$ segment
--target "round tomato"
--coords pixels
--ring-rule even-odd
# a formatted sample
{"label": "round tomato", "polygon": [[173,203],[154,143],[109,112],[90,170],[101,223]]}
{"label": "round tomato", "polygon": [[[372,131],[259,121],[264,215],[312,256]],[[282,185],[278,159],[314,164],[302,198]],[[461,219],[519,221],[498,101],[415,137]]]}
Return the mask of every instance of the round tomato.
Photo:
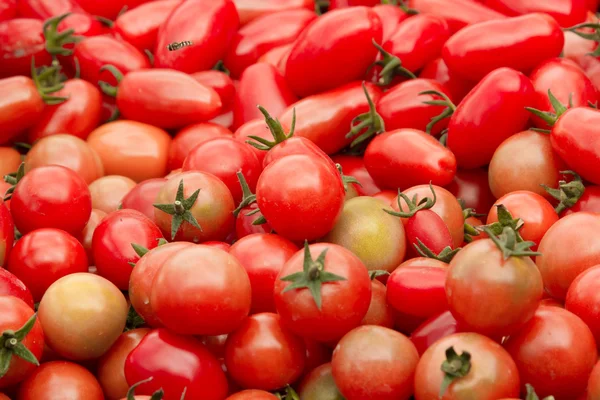
{"label": "round tomato", "polygon": [[226,398],[225,400],[277,400],[278,398],[274,395],[268,392],[260,390],[255,390],[251,389],[249,390],[245,390],[234,394]]}
{"label": "round tomato", "polygon": [[15,172],[18,168],[21,163],[21,155],[18,151],[11,147],[0,147],[0,176],[4,177],[6,175]]}
{"label": "round tomato", "polygon": [[86,252],[88,263],[90,266],[94,266],[95,264],[93,256],[92,245],[93,235],[95,230],[98,225],[107,214],[103,210],[93,209],[87,224],[81,233],[78,237],[79,241],[83,246]]}
{"label": "round tomato", "polygon": [[154,204],[157,194],[166,182],[166,178],[155,178],[143,181],[139,183],[124,196],[121,202],[122,209],[131,209],[136,210],[142,213],[147,217],[153,220],[154,218]]}
{"label": "round tomato", "polygon": [[342,400],[343,398],[337,387],[332,374],[332,363],[326,363],[312,370],[302,381],[299,387],[298,393],[301,399],[306,400]]}
{"label": "round tomato", "polygon": [[32,295],[30,291],[20,279],[10,272],[4,268],[0,268],[0,296],[12,296],[20,299],[33,309],[34,309],[34,303]]}
{"label": "round tomato", "polygon": [[122,199],[136,186],[136,182],[131,179],[124,176],[114,175],[107,175],[96,180],[89,185],[89,190],[91,194],[93,208],[103,211],[106,213],[110,213],[120,208]]}
{"label": "round tomato", "polygon": [[412,332],[410,338],[421,356],[423,353],[437,341],[442,338],[453,334],[459,332],[458,324],[450,311],[446,311],[432,317],[424,322]]}
{"label": "round tomato", "polygon": [[575,279],[569,287],[565,301],[565,308],[579,317],[586,323],[594,335],[596,343],[600,343],[600,293],[595,286],[600,276],[600,264],[584,271]]}
{"label": "round tomato", "polygon": [[182,167],[185,159],[192,149],[204,142],[217,137],[231,137],[232,133],[229,129],[213,123],[197,123],[186,127],[180,130],[175,136],[172,141],[169,149],[168,162],[168,170],[171,171]]}
{"label": "round tomato", "polygon": [[386,286],[382,283],[373,277],[372,276],[371,284],[372,298],[367,313],[361,322],[361,325],[375,325],[390,328],[394,328],[394,312],[392,308],[388,303],[386,297]]}
{"label": "round tomato", "polygon": [[4,266],[7,262],[14,243],[14,226],[13,219],[9,210],[7,207],[5,202],[0,201],[0,266]]}

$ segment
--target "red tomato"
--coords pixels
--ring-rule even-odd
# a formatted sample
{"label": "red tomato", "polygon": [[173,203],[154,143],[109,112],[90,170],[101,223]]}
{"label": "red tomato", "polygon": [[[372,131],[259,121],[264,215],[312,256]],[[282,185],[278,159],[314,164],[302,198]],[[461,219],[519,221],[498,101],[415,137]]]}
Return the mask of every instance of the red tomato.
{"label": "red tomato", "polygon": [[[44,334],[40,322],[35,318],[33,309],[21,299],[11,296],[0,296],[0,331],[2,334],[3,348],[8,349],[3,351],[3,361],[6,362],[5,359],[10,354],[6,372],[0,378],[0,388],[4,388],[21,382],[39,366],[39,362],[44,346]],[[29,324],[32,318],[34,322]],[[19,338],[20,334],[24,336]]]}
{"label": "red tomato", "polygon": [[504,14],[510,16],[514,16],[537,12],[545,13],[551,15],[562,27],[570,27],[584,21],[588,10],[586,0],[558,0],[539,2],[532,0],[484,0],[483,4]]}
{"label": "red tomato", "polygon": [[[458,199],[461,199],[464,203],[466,208],[473,208],[476,212],[481,213],[488,211],[496,199],[490,190],[490,185],[488,182],[488,172],[484,169],[474,169],[472,170],[458,170],[452,182],[444,187],[449,191]],[[511,162],[517,162],[517,160],[511,160]]]}
{"label": "red tomato", "polygon": [[[386,400],[408,399],[413,393],[413,383],[415,371],[419,360],[419,356],[415,347],[407,337],[402,334],[391,329],[377,326],[363,326],[354,329],[344,336],[337,345],[332,358],[332,373],[336,384],[343,396],[349,399],[368,398],[374,398]],[[366,347],[369,351],[365,352]]]}
{"label": "red tomato", "polygon": [[[453,74],[449,71],[447,66],[441,57],[432,61],[425,66],[419,75],[420,78],[435,80],[445,87],[451,96],[450,97],[456,101],[462,100],[475,85],[477,83],[475,82],[468,81]],[[471,4],[475,4],[472,1]]]}
{"label": "red tomato", "polygon": [[154,219],[154,203],[157,195],[166,182],[166,178],[156,178],[143,181],[137,184],[121,201],[122,209],[133,209],[140,212],[152,220]]}
{"label": "red tomato", "polygon": [[562,218],[553,225],[546,233],[540,243],[538,250],[542,255],[536,257],[536,263],[542,275],[546,291],[553,297],[561,300],[565,298],[568,288],[576,277],[588,268],[600,263],[600,243],[593,239],[600,233],[600,214],[585,212],[578,212]]}
{"label": "red tomato", "polygon": [[91,195],[84,180],[77,174],[71,170],[61,166],[44,166],[32,170],[22,178],[16,186],[11,201],[11,213],[17,228],[21,233],[25,234],[39,228],[52,228],[61,229],[71,234],[75,235],[81,232],[88,220],[91,213],[92,205]]}
{"label": "red tomato", "polygon": [[413,216],[409,217],[404,225],[405,229],[409,255],[420,253],[416,250],[417,246],[422,251],[429,249],[434,255],[438,255],[448,248],[452,248],[452,237],[448,228],[442,218],[434,212],[429,209],[423,209],[416,212]]}
{"label": "red tomato", "polygon": [[[240,127],[236,130],[233,137],[237,140],[245,143],[250,140],[249,136],[257,136],[263,139],[270,141],[274,138],[263,117],[246,123]],[[254,147],[251,148],[262,163],[267,153],[267,152]]]}
{"label": "red tomato", "polygon": [[251,286],[247,273],[239,262],[231,254],[213,247],[196,245],[184,248],[165,262],[157,272],[152,285],[150,300],[155,315],[166,327],[177,333],[201,335],[218,335],[232,332],[239,327],[248,314],[251,306]]}
{"label": "red tomato", "polygon": [[588,378],[597,360],[598,355],[593,335],[584,322],[575,315],[559,307],[547,306],[541,306],[527,325],[517,333],[509,337],[503,345],[510,354],[517,365],[522,385],[528,383],[533,386],[540,397],[552,395],[558,400],[571,399],[576,397],[585,391]]}
{"label": "red tomato", "polygon": [[136,186],[136,182],[127,177],[116,175],[108,175],[100,178],[91,183],[89,187],[92,199],[92,205],[94,209],[98,209],[106,213],[110,213],[117,210],[120,206],[122,199]]}
{"label": "red tomato", "polygon": [[313,11],[315,6],[314,1],[312,0],[235,0],[234,2],[239,13],[241,25],[244,25],[259,17],[277,12],[302,8]]}
{"label": "red tomato", "polygon": [[93,258],[92,243],[93,238],[93,234],[95,230],[98,225],[107,214],[104,211],[96,209],[92,209],[91,215],[86,226],[78,237],[79,241],[83,246],[86,252],[89,266],[94,266],[95,262]]}
{"label": "red tomato", "polygon": [[186,398],[209,400],[223,400],[227,395],[228,387],[227,380],[218,360],[212,355],[198,339],[177,335],[165,329],[156,329],[147,334],[140,343],[127,357],[125,364],[125,374],[128,384],[132,385],[152,376],[153,378],[150,382],[142,384],[135,389],[137,393],[150,395],[161,388],[165,391],[164,400],[179,400],[184,390]]}
{"label": "red tomato", "polygon": [[523,130],[529,119],[529,112],[524,108],[534,103],[534,89],[529,79],[521,73],[508,68],[500,68],[488,74],[479,83],[464,99],[455,110],[448,124],[448,131],[447,146],[455,155],[459,167],[468,168],[474,168],[483,166],[489,163],[497,147],[506,139],[512,135]]}
{"label": "red tomato", "polygon": [[303,340],[284,327],[280,319],[279,315],[271,313],[261,313],[248,317],[239,328],[228,336],[225,348],[225,361],[228,373],[240,386],[266,390],[274,390],[296,381],[300,376],[304,369],[306,353]]}
{"label": "red tomato", "polygon": [[235,225],[235,237],[239,240],[249,235],[257,233],[270,233],[273,231],[270,225],[267,223],[256,225],[252,224],[263,215],[260,212],[256,214],[250,214],[254,211],[258,209],[258,205],[255,202],[250,205],[242,208],[236,218]]}
{"label": "red tomato", "polygon": [[383,201],[387,204],[389,205],[396,204],[396,202],[397,192],[390,190],[384,190],[379,192],[372,195],[371,197],[382,200]]}
{"label": "red tomato", "polygon": [[17,171],[22,161],[21,158],[21,154],[15,149],[11,147],[0,147],[0,176],[4,176]]}
{"label": "red tomato", "polygon": [[76,2],[69,0],[19,0],[17,9],[20,17],[31,18],[35,18],[43,20],[59,15],[75,11],[82,11],[76,3]]}
{"label": "red tomato", "polygon": [[103,400],[104,396],[100,385],[92,373],[80,365],[66,361],[54,361],[45,363],[37,369],[20,386],[17,400],[35,400],[39,399],[52,400],[63,400],[65,395],[68,394],[72,400]]}
{"label": "red tomato", "polygon": [[[291,240],[314,240],[321,237],[331,230],[340,216],[343,209],[345,193],[341,177],[331,166],[321,159],[310,155],[291,155],[277,160],[270,164],[261,174],[256,187],[256,195],[258,206],[272,228],[282,236]],[[273,182],[279,183],[276,187]]]}
{"label": "red tomato", "polygon": [[398,7],[394,4],[379,4],[379,2],[373,2],[372,9],[380,18],[382,25],[382,42],[386,42],[396,31],[400,23],[408,18],[411,14],[407,14],[401,7]]}
{"label": "red tomato", "polygon": [[[19,75],[29,76],[31,73],[32,59],[34,59],[36,67],[51,64],[51,55],[46,51],[45,44],[45,40],[43,32],[43,21],[38,19],[28,18],[15,18],[15,19],[0,21],[0,59],[4,60],[0,68],[0,78],[9,77]],[[2,93],[11,93],[5,89],[2,88]]]}
{"label": "red tomato", "polygon": [[210,241],[208,242],[204,242],[203,245],[217,248],[224,251],[229,252],[231,247],[231,244],[225,242],[217,241]]}
{"label": "red tomato", "polygon": [[270,50],[264,54],[259,58],[258,62],[262,62],[267,63],[277,68],[279,72],[284,73],[285,62],[284,59],[286,59],[289,54],[294,43],[290,43],[290,44],[279,46]]}
{"label": "red tomato", "polygon": [[16,16],[17,12],[17,1],[15,0],[5,0],[0,3],[0,22],[3,21],[12,19]]}
{"label": "red tomato", "polygon": [[24,302],[33,309],[34,308],[34,304],[32,295],[30,291],[20,279],[4,268],[0,268],[0,296],[12,296],[18,298]]}
{"label": "red tomato", "polygon": [[445,19],[450,27],[452,33],[456,32],[468,25],[472,25],[487,21],[502,19],[506,18],[504,15],[472,0],[456,0],[452,2],[452,7],[448,7],[446,0],[409,0],[410,7],[424,13],[435,15]]}
{"label": "red tomato", "polygon": [[[333,89],[363,77],[376,55],[377,50],[372,44],[372,40],[381,44],[382,34],[382,28],[380,19],[373,11],[366,7],[352,7],[344,9],[331,11],[318,18],[303,31],[296,41],[286,62],[285,69],[285,76],[291,88],[299,97],[303,97]],[[318,71],[318,73],[307,78],[306,71]],[[338,64],[344,68],[337,68]],[[352,47],[352,51],[347,50]]]}
{"label": "red tomato", "polygon": [[359,195],[370,196],[381,191],[381,190],[376,184],[373,179],[369,174],[364,164],[363,158],[358,156],[342,155],[337,155],[332,157],[332,161],[341,165],[346,176],[351,176],[357,179],[360,183],[360,185],[356,184],[351,184],[356,190]]}
{"label": "red tomato", "polygon": [[76,0],[80,7],[89,13],[94,15],[98,15],[113,20],[122,12],[124,8],[127,10],[131,10],[144,3],[148,2],[150,0],[113,0],[105,1],[102,5],[93,0]]}
{"label": "red tomato", "polygon": [[595,266],[580,274],[572,283],[569,287],[565,302],[566,309],[579,317],[585,322],[592,332],[597,343],[600,343],[600,317],[598,304],[600,304],[600,294],[595,287],[600,271],[600,266]]}
{"label": "red tomato", "polygon": [[273,290],[276,279],[283,266],[299,249],[296,245],[286,239],[277,235],[264,233],[256,233],[244,237],[238,240],[230,249],[230,254],[236,258],[245,269],[249,277],[252,289],[252,302],[251,313],[268,312],[275,312],[275,307],[273,294]]}
{"label": "red tomato", "polygon": [[[57,27],[57,33],[62,33],[71,29],[73,29],[75,35],[80,36],[88,37],[102,35],[107,33],[110,30],[92,15],[82,11],[77,12],[73,12],[60,21]],[[58,14],[54,14],[56,18],[60,18],[61,14],[59,12]],[[70,50],[71,45],[63,46],[69,50]]]}
{"label": "red tomato", "polygon": [[[420,399],[436,399],[441,398],[440,391],[445,374],[441,368],[442,364],[447,358],[446,351],[452,347],[459,356],[451,358],[457,366],[464,368],[465,364],[471,365],[466,375],[461,374],[450,383],[445,392],[444,399],[459,399],[473,395],[479,400],[493,400],[505,397],[519,397],[519,372],[515,363],[510,356],[499,344],[484,336],[474,333],[457,333],[445,337],[434,343],[422,356],[417,367],[415,377],[415,398]],[[465,353],[470,354],[470,362],[464,359]]]}
{"label": "red tomato", "polygon": [[420,356],[432,345],[440,339],[458,332],[459,330],[457,321],[452,315],[450,311],[445,311],[440,314],[433,316],[424,322],[412,332],[410,338],[417,349]]}
{"label": "red tomato", "polygon": [[467,27],[454,35],[447,41],[442,53],[443,58],[450,71],[466,79],[475,80],[482,78],[494,70],[503,67],[508,67],[526,73],[530,72],[543,61],[553,57],[557,57],[561,52],[564,44],[564,36],[560,27],[554,18],[546,14],[538,13],[532,13],[527,15],[484,22]]}
{"label": "red tomato", "polygon": [[592,371],[589,379],[587,388],[586,393],[588,397],[583,398],[586,399],[592,399],[600,394],[600,363],[597,363]]}
{"label": "red tomato", "polygon": [[587,186],[584,192],[574,205],[569,208],[562,213],[561,212],[561,216],[568,215],[577,212],[583,211],[600,213],[600,186]]}
{"label": "red tomato", "polygon": [[10,255],[7,269],[24,282],[31,291],[35,302],[39,302],[50,285],[60,278],[72,273],[88,271],[88,261],[84,248],[74,237],[59,229],[46,228],[35,230],[23,236],[16,244]]}
{"label": "red tomato", "polygon": [[194,73],[190,75],[197,81],[205,86],[209,87],[216,91],[222,103],[222,110],[229,110],[233,102],[236,91],[236,87],[232,79],[226,73],[216,70],[208,70]]}
{"label": "red tomato", "polygon": [[4,266],[8,260],[11,251],[13,247],[14,237],[14,226],[13,219],[9,210],[4,202],[0,200],[0,266]]}
{"label": "red tomato", "polygon": [[318,400],[325,399],[330,400],[342,398],[334,380],[332,373],[332,366],[329,362],[319,366],[306,375],[299,386],[298,393],[301,399],[306,400]]}
{"label": "red tomato", "polygon": [[[230,0],[219,0],[208,2],[198,1],[184,1],[175,8],[160,28],[158,35],[155,54],[155,66],[159,68],[170,68],[188,73],[210,69],[225,56],[227,50],[239,26],[239,17],[234,3]],[[172,42],[191,41],[192,45],[180,49],[176,51],[169,51],[167,47]],[[200,25],[204,29],[197,29]]]}
{"label": "red tomato", "polygon": [[232,136],[232,132],[228,129],[219,125],[212,123],[198,123],[184,128],[177,133],[171,143],[169,150],[167,170],[171,171],[182,167],[185,159],[191,150],[198,145],[213,138],[222,137],[228,137]]}
{"label": "red tomato", "polygon": [[35,84],[30,78],[22,76],[16,76],[3,79],[0,79],[0,91],[6,94],[0,107],[0,128],[2,132],[0,135],[0,144],[5,144],[36,123],[43,113],[44,107],[44,102],[38,91]]}
{"label": "red tomato", "polygon": [[394,312],[390,305],[387,303],[386,296],[386,286],[376,279],[371,279],[371,287],[372,295],[370,304],[367,313],[361,322],[361,325],[375,325],[385,327],[390,329],[394,327]]}
{"label": "red tomato", "polygon": [[[283,267],[275,283],[274,294],[276,308],[285,326],[303,337],[323,342],[335,341],[360,324],[368,310],[371,297],[371,282],[364,264],[351,252],[338,245],[324,244],[305,245],[305,250],[297,252]],[[298,273],[317,288],[315,296],[304,286],[297,287],[288,291],[290,276],[298,277]],[[330,281],[336,277],[344,280]]]}
{"label": "red tomato", "polygon": [[118,15],[114,23],[114,32],[120,37],[141,51],[147,50],[154,51],[160,26],[170,14],[183,0],[162,0],[160,1],[150,1],[135,8]]}

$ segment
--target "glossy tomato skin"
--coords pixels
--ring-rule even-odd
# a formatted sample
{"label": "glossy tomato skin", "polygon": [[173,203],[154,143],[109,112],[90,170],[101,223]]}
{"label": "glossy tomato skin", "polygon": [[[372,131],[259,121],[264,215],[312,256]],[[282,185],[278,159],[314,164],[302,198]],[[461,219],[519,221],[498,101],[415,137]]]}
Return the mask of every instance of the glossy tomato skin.
{"label": "glossy tomato skin", "polygon": [[401,8],[391,4],[380,4],[376,1],[371,10],[376,13],[380,19],[382,26],[382,41],[385,42],[395,33],[399,24],[403,21],[407,19],[410,15],[404,12]]}
{"label": "glossy tomato skin", "polygon": [[587,388],[586,393],[587,397],[583,397],[583,399],[593,399],[599,395],[600,395],[600,363],[597,363],[592,372],[589,379]]}
{"label": "glossy tomato skin", "polygon": [[[314,240],[321,237],[331,230],[342,212],[345,194],[343,184],[338,172],[332,169],[330,165],[321,159],[310,155],[291,155],[272,162],[261,174],[256,187],[257,202],[261,211],[273,229],[285,238],[292,240]],[[308,176],[312,177],[308,185],[306,180]],[[278,186],[273,185],[277,182]]]}
{"label": "glossy tomato skin", "polygon": [[263,215],[261,213],[248,215],[254,210],[258,209],[258,205],[254,203],[249,206],[242,209],[239,213],[235,220],[235,236],[238,240],[255,233],[272,233],[272,229],[270,225],[266,223],[258,225],[253,225],[254,221]]}
{"label": "glossy tomato skin", "polygon": [[[29,319],[34,313],[33,309],[21,299],[11,296],[0,296],[0,331],[3,332],[7,330],[18,331]],[[35,365],[13,355],[7,372],[0,380],[0,388],[4,388],[18,383],[22,381],[37,368]],[[21,342],[39,361],[44,347],[44,333],[41,326],[40,321],[36,319],[33,327]]]}
{"label": "glossy tomato skin", "polygon": [[177,335],[165,329],[156,329],[147,334],[140,343],[128,356],[125,362],[125,375],[130,386],[153,375],[153,381],[141,385],[136,389],[136,393],[150,395],[162,387],[165,392],[164,400],[171,400],[180,399],[183,390],[187,386],[186,397],[210,400],[221,400],[227,396],[228,387],[227,380],[218,360],[212,355],[198,339]]}
{"label": "glossy tomato skin", "polygon": [[151,1],[141,5],[132,10],[128,10],[117,17],[114,23],[114,32],[123,39],[134,46],[141,51],[147,50],[154,51],[155,46],[160,26],[174,9],[183,1],[180,0],[164,0],[160,1]]}
{"label": "glossy tomato skin", "polygon": [[71,234],[75,235],[81,232],[90,216],[92,206],[90,193],[84,180],[73,171],[61,166],[45,166],[31,170],[17,185],[11,200],[11,213],[17,228],[22,234],[41,228],[52,228],[61,229]]}
{"label": "glossy tomato skin", "polygon": [[271,115],[278,116],[289,106],[293,104],[298,100],[297,98],[284,78],[276,68],[266,63],[258,63],[248,67],[241,76],[233,106],[233,114],[234,118],[233,127],[234,129],[249,121],[259,118],[264,118],[257,105],[263,106]]}
{"label": "glossy tomato skin", "polygon": [[477,399],[486,400],[493,400],[505,397],[513,397],[518,398],[520,385],[519,372],[515,363],[503,348],[492,340],[476,333],[456,333],[438,340],[423,354],[416,369],[415,382],[415,398],[420,399],[438,399],[444,374],[440,367],[446,358],[445,351],[452,346],[459,355],[465,351],[471,354],[471,367],[469,373],[464,377],[457,379],[449,385],[443,399],[450,399],[467,398],[472,395],[476,395]]}
{"label": "glossy tomato skin", "polygon": [[308,139],[303,137],[291,137],[271,148],[267,153],[263,161],[263,166],[264,168],[277,159],[290,155],[297,154],[302,154],[315,155],[327,163],[331,165],[332,168],[337,168],[330,157],[314,143]]}
{"label": "glossy tomato skin", "polygon": [[555,298],[561,300],[565,298],[569,286],[578,275],[587,269],[600,263],[600,247],[594,239],[600,231],[600,215],[589,212],[577,212],[562,218],[558,221],[547,231],[537,250],[543,255],[536,257],[536,263],[542,275],[546,292]]}
{"label": "glossy tomato skin", "polygon": [[371,284],[368,273],[363,263],[354,254],[338,245],[322,243],[309,246],[312,258],[316,259],[323,250],[328,249],[325,258],[325,270],[346,278],[346,280],[326,283],[321,286],[322,306],[319,310],[309,290],[305,288],[282,292],[290,283],[280,279],[303,269],[304,251],[297,252],[283,267],[275,283],[274,293],[276,309],[284,324],[297,334],[303,337],[312,339],[322,342],[329,342],[339,339],[346,333],[360,324],[368,309],[371,297]]}
{"label": "glossy tomato skin", "polygon": [[470,26],[462,30],[447,41],[442,52],[442,56],[450,71],[470,80],[480,79],[497,68],[509,67],[527,74],[543,61],[549,58],[556,57],[561,53],[564,42],[564,36],[558,23],[550,15],[539,13],[532,13],[527,15],[498,20],[494,20]]}
{"label": "glossy tomato skin", "polygon": [[251,284],[247,273],[235,257],[224,251],[213,247],[197,245],[185,248],[165,262],[157,272],[153,282],[150,297],[152,308],[157,317],[166,327],[175,332],[183,334],[206,335],[218,335],[232,332],[240,326],[248,314],[251,306]]}
{"label": "glossy tomato skin", "polygon": [[[239,26],[239,17],[234,3],[230,0],[220,0],[207,3],[195,0],[190,2],[183,2],[173,10],[159,30],[155,54],[155,66],[159,68],[170,68],[189,73],[211,69],[225,54]],[[172,42],[191,41],[193,44],[174,52],[168,50],[167,46]],[[199,31],[198,26],[205,27]]]}
{"label": "glossy tomato skin", "polygon": [[592,185],[586,187],[585,191],[581,197],[575,205],[565,210],[561,215],[562,216],[568,215],[573,213],[582,211],[593,212],[600,212],[600,186],[590,186]]}
{"label": "glossy tomato skin", "polygon": [[[43,21],[35,18],[16,18],[10,20],[0,21],[0,57],[3,61],[0,71],[0,78],[15,76],[17,75],[30,76],[32,59],[35,58],[35,66],[49,65],[51,61],[51,57],[45,48],[45,41],[42,29]],[[3,93],[11,93],[4,90]]]}
{"label": "glossy tomato skin", "polygon": [[9,258],[10,253],[13,247],[14,239],[14,225],[12,217],[10,212],[3,200],[0,204],[0,266],[5,266]]}
{"label": "glossy tomato skin", "polygon": [[419,255],[414,246],[418,246],[420,241],[435,254],[439,254],[447,247],[453,247],[452,237],[448,228],[442,218],[434,212],[430,210],[421,210],[407,220],[404,225],[406,234],[407,244],[407,252],[410,257]]}
{"label": "glossy tomato skin", "polygon": [[121,201],[122,209],[132,209],[140,212],[153,221],[154,216],[154,206],[155,200],[158,193],[162,187],[166,182],[166,178],[156,178],[143,181],[137,184]]}
{"label": "glossy tomato skin", "polygon": [[97,87],[89,82],[79,79],[73,79],[66,82],[63,89],[55,93],[56,96],[68,97],[68,100],[63,103],[56,105],[46,105],[40,119],[29,131],[28,138],[30,143],[34,143],[37,140],[50,135],[67,133],[85,140],[90,132],[99,125],[101,116],[101,94]]}
{"label": "glossy tomato skin", "polygon": [[103,400],[104,396],[100,385],[92,373],[80,365],[66,361],[52,361],[43,364],[22,383],[19,389],[17,400],[34,400],[43,398],[49,400],[60,400],[64,399],[64,394],[68,392],[70,399],[77,400]]}
{"label": "glossy tomato skin", "polygon": [[[245,143],[250,140],[249,136],[257,136],[267,140],[273,140],[273,136],[270,131],[264,119],[264,118],[253,120],[244,124],[237,129],[235,131],[233,136],[235,140]],[[262,150],[252,147],[252,149],[262,163],[266,155],[267,151]]]}
{"label": "glossy tomato skin", "polygon": [[[366,7],[353,7],[345,9],[334,10],[317,19],[305,29],[296,41],[286,62],[285,69],[285,76],[291,88],[299,97],[303,97],[335,88],[361,78],[375,58],[377,50],[372,44],[372,39],[381,44],[382,34],[382,28],[380,19],[372,10]],[[318,72],[307,80],[306,70]],[[354,51],[347,51],[349,45]],[[344,69],[333,67],[338,65]]]}
{"label": "glossy tomato skin", "polygon": [[178,132],[173,139],[169,148],[167,169],[171,171],[182,167],[185,159],[191,150],[198,145],[213,138],[222,137],[231,137],[232,133],[229,129],[213,123],[199,123],[197,124],[189,125]]}
{"label": "glossy tomato skin", "polygon": [[551,136],[552,147],[571,169],[578,173],[582,178],[596,184],[600,184],[600,168],[598,167],[600,160],[600,153],[597,149],[600,142],[596,135],[591,133],[592,128],[600,118],[600,112],[594,109],[585,107],[578,107],[567,110],[558,120],[557,123],[553,126]]}
{"label": "glossy tomato skin", "polygon": [[276,279],[283,266],[299,249],[295,244],[277,235],[266,233],[254,233],[240,239],[231,246],[230,254],[236,258],[244,268],[248,275],[252,289],[252,302],[251,313],[270,312],[275,312],[275,306],[273,294],[273,290]]}
{"label": "glossy tomato skin", "polygon": [[206,71],[201,71],[190,74],[194,79],[205,86],[209,87],[216,91],[222,103],[222,110],[228,110],[230,109],[234,99],[236,91],[236,87],[231,77],[222,71],[214,70],[208,70]]}
{"label": "glossy tomato skin", "polygon": [[[434,80],[441,84],[451,95],[450,98],[458,102],[464,98],[477,82],[470,81],[457,76],[449,71],[447,66],[442,58],[439,57],[430,62],[424,67],[419,75],[420,78]],[[434,105],[429,108],[435,107]]]}
{"label": "glossy tomato skin", "polygon": [[98,273],[123,290],[127,290],[129,286],[129,280],[132,270],[130,262],[134,263],[140,258],[132,246],[132,243],[151,249],[158,245],[158,240],[163,237],[160,229],[146,216],[139,211],[128,209],[124,209],[109,213],[95,229],[92,241],[92,251]]}
{"label": "glossy tomato skin", "polygon": [[538,2],[530,0],[521,1],[509,0],[484,0],[483,4],[508,16],[515,16],[535,12],[542,12],[550,15],[563,27],[569,27],[585,21],[588,8],[585,0],[556,0],[544,2]]}
{"label": "glossy tomato skin", "polygon": [[593,333],[596,343],[600,343],[600,315],[598,314],[599,294],[595,287],[599,274],[600,266],[595,266],[580,274],[573,282],[570,286],[565,301],[565,308],[579,317],[583,320]]}
{"label": "glossy tomato skin", "polygon": [[466,26],[492,20],[504,19],[507,17],[502,14],[474,1],[466,0],[458,0],[453,2],[453,7],[447,7],[445,0],[409,0],[409,6],[421,12],[438,16],[446,20],[453,34]]}
{"label": "glossy tomato skin", "polygon": [[313,11],[314,9],[314,2],[311,0],[235,0],[234,2],[238,11],[240,19],[240,23],[242,26],[259,17],[277,12],[296,9],[305,9]]}
{"label": "glossy tomato skin", "polygon": [[524,109],[534,103],[534,89],[530,80],[521,73],[509,68],[499,68],[485,76],[479,83],[463,100],[457,107],[448,124],[447,147],[454,153],[459,167],[470,169],[480,167],[489,163],[497,147],[510,136],[525,129],[530,113]]}
{"label": "glossy tomato skin", "polygon": [[[353,119],[363,113],[369,111],[369,106],[360,82],[354,82],[329,91],[304,98],[286,109],[279,118],[284,128],[290,129],[294,110],[295,109],[297,119],[296,123],[295,136],[300,136],[311,140],[321,148],[326,154],[333,154],[350,144],[352,140],[345,137],[350,130],[350,125]],[[379,100],[381,96],[381,91],[376,85],[366,84],[367,91],[375,105]]]}
{"label": "glossy tomato skin", "polygon": [[3,21],[12,19],[16,16],[17,12],[17,4],[16,0],[6,0],[1,3],[0,4],[0,22]]}
{"label": "glossy tomato skin", "polygon": [[217,93],[212,89],[201,84],[186,74],[175,70],[155,68],[150,70],[133,71],[125,76],[123,80],[119,83],[117,95],[117,106],[126,119],[147,123],[164,129],[181,128],[190,124],[207,121],[215,117],[219,114],[222,105]]}
{"label": "glossy tomato skin", "polygon": [[18,2],[17,10],[20,17],[31,18],[35,18],[43,20],[59,15],[75,11],[82,11],[76,3],[76,2],[69,0],[56,0],[52,1],[44,0],[24,0]]}
{"label": "glossy tomato skin", "polygon": [[30,291],[20,279],[10,272],[4,268],[0,268],[0,296],[10,296],[15,297],[21,300],[26,303],[29,307],[34,308],[34,304],[32,295]]}
{"label": "glossy tomato skin", "polygon": [[511,336],[503,345],[510,354],[518,367],[521,378],[521,384],[529,383],[533,386],[539,396],[548,396],[552,394],[558,400],[564,400],[573,398],[583,393],[586,388],[588,378],[597,360],[596,344],[590,330],[580,318],[570,312],[559,307],[547,306],[540,306],[531,320],[522,330]]}
{"label": "glossy tomato skin", "polygon": [[390,131],[376,136],[368,145],[364,156],[365,167],[379,187],[390,189],[406,189],[413,186],[430,182],[435,185],[444,186],[451,182],[456,172],[456,159],[453,153],[430,135],[421,130],[404,128]]}
{"label": "glossy tomato skin", "polygon": [[490,189],[490,185],[488,182],[488,172],[484,169],[473,169],[471,170],[458,170],[452,182],[444,187],[457,198],[462,200],[467,208],[473,208],[478,213],[486,213],[496,200]]}
{"label": "glossy tomato skin", "polygon": [[41,118],[44,108],[44,104],[40,95],[38,92],[34,83],[30,78],[23,76],[16,76],[3,79],[0,79],[0,91],[6,94],[1,105],[0,103],[0,126],[2,133],[0,136],[0,144],[6,144],[18,135],[33,125]]}
{"label": "glossy tomato skin", "polygon": [[59,229],[46,228],[35,230],[25,235],[19,240],[11,253],[7,268],[27,285],[33,295],[34,301],[39,302],[50,285],[63,276],[73,273],[88,271],[88,261],[84,248],[74,237]]}
{"label": "glossy tomato skin", "polygon": [[394,311],[391,306],[387,303],[386,294],[386,286],[377,279],[373,279],[371,282],[371,289],[372,293],[371,300],[367,313],[361,322],[361,325],[376,325],[392,329],[394,326]]}
{"label": "glossy tomato skin", "polygon": [[458,323],[449,310],[441,313],[430,318],[424,322],[411,333],[410,339],[417,349],[420,356],[439,339],[453,334],[459,332],[459,328]]}
{"label": "glossy tomato skin", "polygon": [[136,182],[127,177],[118,175],[107,175],[96,180],[89,185],[89,189],[91,194],[93,208],[109,213],[118,210],[123,197],[128,193],[136,186]]}

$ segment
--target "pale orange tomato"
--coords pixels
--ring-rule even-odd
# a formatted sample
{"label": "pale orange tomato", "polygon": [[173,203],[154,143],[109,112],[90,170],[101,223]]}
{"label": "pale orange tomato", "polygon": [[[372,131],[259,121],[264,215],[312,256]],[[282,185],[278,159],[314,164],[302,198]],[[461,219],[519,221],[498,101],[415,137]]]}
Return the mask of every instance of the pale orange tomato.
{"label": "pale orange tomato", "polygon": [[89,185],[89,189],[92,197],[92,208],[104,211],[105,213],[109,213],[118,209],[123,198],[132,188],[136,186],[136,182],[128,177],[116,175],[108,175],[96,180]]}
{"label": "pale orange tomato", "polygon": [[6,175],[16,171],[21,163],[21,156],[18,151],[11,147],[0,147],[0,179]]}
{"label": "pale orange tomato", "polygon": [[102,220],[107,213],[105,211],[97,209],[92,209],[91,215],[89,220],[86,226],[81,233],[78,239],[83,246],[86,252],[88,259],[89,265],[94,265],[93,253],[91,249],[92,245],[92,240],[93,234],[95,230],[98,225]]}

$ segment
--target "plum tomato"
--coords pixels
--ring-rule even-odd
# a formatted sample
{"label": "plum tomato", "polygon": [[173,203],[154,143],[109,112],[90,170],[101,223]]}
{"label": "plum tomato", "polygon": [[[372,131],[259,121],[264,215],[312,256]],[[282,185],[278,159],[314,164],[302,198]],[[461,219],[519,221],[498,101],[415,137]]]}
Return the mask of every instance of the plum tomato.
{"label": "plum tomato", "polygon": [[440,339],[453,334],[459,332],[458,324],[450,311],[445,311],[440,314],[434,316],[424,322],[412,332],[410,338],[417,349],[421,357],[425,351]]}

